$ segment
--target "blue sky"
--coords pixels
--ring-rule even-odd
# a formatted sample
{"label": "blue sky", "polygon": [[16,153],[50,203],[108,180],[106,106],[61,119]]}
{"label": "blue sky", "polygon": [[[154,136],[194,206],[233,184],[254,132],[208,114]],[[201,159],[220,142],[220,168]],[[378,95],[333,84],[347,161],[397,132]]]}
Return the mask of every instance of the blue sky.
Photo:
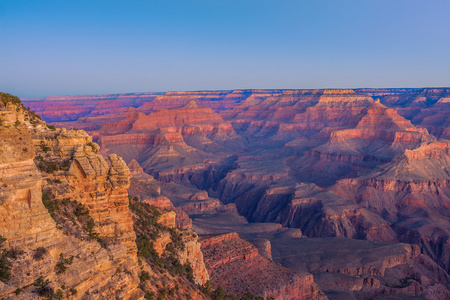
{"label": "blue sky", "polygon": [[450,86],[450,1],[382,0],[297,0],[249,1],[241,0],[161,0],[157,1],[47,0],[0,0],[0,90],[22,96],[36,96],[180,90],[202,90],[260,88],[326,88]]}

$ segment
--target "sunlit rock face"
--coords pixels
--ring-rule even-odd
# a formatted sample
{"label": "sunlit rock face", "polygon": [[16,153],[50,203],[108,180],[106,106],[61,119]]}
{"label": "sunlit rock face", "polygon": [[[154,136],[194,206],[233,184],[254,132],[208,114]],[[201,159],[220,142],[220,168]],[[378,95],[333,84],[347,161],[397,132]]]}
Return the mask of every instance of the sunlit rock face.
{"label": "sunlit rock face", "polygon": [[34,163],[35,152],[33,142],[30,134],[24,125],[16,127],[0,126],[0,189],[1,217],[2,221],[0,234],[7,239],[10,246],[25,247],[37,247],[49,243],[53,239],[59,238],[55,223],[50,217],[41,200],[42,195],[41,191],[42,177],[38,171]]}
{"label": "sunlit rock face", "polygon": [[[64,287],[71,291],[77,290],[76,294],[70,295],[75,299],[104,299],[118,297],[124,299],[142,299],[143,293],[138,287],[139,282],[135,238],[131,217],[128,207],[128,197],[126,189],[128,182],[128,167],[117,157],[111,157],[111,168],[102,157],[95,153],[98,149],[91,143],[92,139],[83,131],[71,131],[50,128],[32,113],[24,109],[20,103],[10,104],[2,102],[0,106],[0,213],[2,221],[0,225],[0,233],[6,240],[5,244],[8,249],[18,249],[17,257],[11,262],[10,279],[0,284],[0,296],[10,299],[17,297],[19,289],[23,299],[36,297],[34,282],[40,277],[49,279],[51,287],[55,291]],[[55,200],[61,202],[76,200],[87,205],[86,214],[90,214],[96,222],[95,230],[101,238],[114,238],[114,243],[104,248],[95,240],[82,233],[78,236],[68,232],[76,232],[74,223],[70,222],[64,224],[65,228],[55,221],[55,212],[44,206],[43,201]],[[61,259],[68,259],[65,266],[61,266]]]}

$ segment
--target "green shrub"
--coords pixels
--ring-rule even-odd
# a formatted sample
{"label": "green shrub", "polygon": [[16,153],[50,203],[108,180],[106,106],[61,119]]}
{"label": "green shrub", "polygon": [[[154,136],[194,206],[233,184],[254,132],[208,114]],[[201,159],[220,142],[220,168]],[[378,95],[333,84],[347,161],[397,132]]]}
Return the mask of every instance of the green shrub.
{"label": "green shrub", "polygon": [[61,253],[58,261],[55,267],[56,273],[59,274],[65,273],[65,271],[69,268],[67,267],[73,263],[74,256],[72,256],[68,258],[65,257],[63,253]]}
{"label": "green shrub", "polygon": [[[56,171],[63,170],[68,170],[70,165],[70,160],[65,160],[61,161],[57,160],[46,160],[39,154],[40,155],[36,156],[35,160],[37,160],[37,166],[39,170],[50,174]],[[46,147],[49,149],[51,148]]]}
{"label": "green shrub", "polygon": [[64,298],[64,294],[62,290],[61,289],[57,289],[59,290],[55,293],[54,298],[58,300],[60,300]]}
{"label": "green shrub", "polygon": [[75,202],[75,206],[74,215],[78,217],[84,216],[88,216],[89,214],[89,212],[87,208],[82,204],[78,202]]}
{"label": "green shrub", "polygon": [[94,230],[95,226],[95,222],[93,218],[89,216],[88,215],[88,220],[86,224],[83,228],[90,238],[97,240],[102,246],[102,247],[106,248],[107,244],[100,238],[98,233]]}
{"label": "green shrub", "polygon": [[153,244],[147,236],[143,235],[139,235],[136,240],[136,242],[138,250],[138,256],[146,258],[152,258],[154,259],[160,257],[154,248]]}
{"label": "green shrub", "polygon": [[51,299],[54,295],[54,290],[50,285],[49,286],[50,282],[48,279],[44,280],[44,279],[41,275],[38,279],[32,284],[38,288],[35,291],[39,296],[46,297]]}
{"label": "green shrub", "polygon": [[19,295],[23,290],[20,288],[18,288],[14,291],[15,295]]}
{"label": "green shrub", "polygon": [[0,92],[0,97],[4,105],[5,104],[11,103],[14,104],[22,105],[21,100],[16,96],[10,95],[12,94],[4,93]]}
{"label": "green shrub", "polygon": [[93,152],[96,153],[98,153],[98,151],[96,147],[92,142],[88,142],[87,145],[91,147]]}
{"label": "green shrub", "polygon": [[142,271],[140,277],[139,277],[141,282],[145,281],[150,279],[150,276],[148,272],[144,271]]}
{"label": "green shrub", "polygon": [[211,295],[214,291],[214,285],[209,279],[202,287],[202,292],[207,295]]}
{"label": "green shrub", "polygon": [[64,160],[61,164],[62,169],[66,169],[66,171],[69,167],[70,165],[70,161],[71,160],[68,159]]}
{"label": "green shrub", "polygon": [[47,146],[44,141],[41,141],[41,146],[44,153],[46,153],[51,150],[50,147]]}
{"label": "green shrub", "polygon": [[146,300],[150,300],[155,299],[155,296],[153,292],[145,290],[145,294],[144,297]]}
{"label": "green shrub", "polygon": [[24,252],[15,248],[11,248],[10,250],[4,249],[4,245],[6,241],[7,240],[0,235],[0,281],[4,283],[10,282],[9,281],[11,277],[12,261],[13,260],[17,259],[19,255],[20,255]]}
{"label": "green shrub", "polygon": [[57,218],[56,217],[56,211],[59,206],[57,203],[57,201],[53,201],[54,195],[50,192],[48,193],[44,191],[42,191],[42,200],[43,204],[46,208],[53,219]]}
{"label": "green shrub", "polygon": [[225,292],[221,286],[217,286],[219,287],[214,291],[213,299],[216,300],[221,300],[226,299],[227,296]]}
{"label": "green shrub", "polygon": [[7,254],[6,256],[5,250],[2,250],[2,254],[0,256],[0,281],[4,283],[8,283],[11,277],[11,274],[12,264],[8,256]]}
{"label": "green shrub", "polygon": [[185,247],[183,240],[183,235],[178,230],[174,228],[170,228],[169,231],[171,235],[171,238],[173,245],[174,248],[179,250],[182,251],[186,248]]}

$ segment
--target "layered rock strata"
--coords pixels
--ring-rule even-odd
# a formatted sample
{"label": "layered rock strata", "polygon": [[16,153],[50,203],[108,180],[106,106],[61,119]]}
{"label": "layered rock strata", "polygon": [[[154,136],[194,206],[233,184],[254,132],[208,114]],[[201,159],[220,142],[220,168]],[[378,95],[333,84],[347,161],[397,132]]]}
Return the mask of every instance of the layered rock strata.
{"label": "layered rock strata", "polygon": [[[62,295],[76,299],[103,299],[107,298],[142,299],[144,295],[138,286],[136,247],[134,241],[134,233],[123,216],[129,215],[128,206],[121,203],[120,197],[127,198],[126,187],[121,191],[122,184],[113,184],[121,180],[119,171],[107,178],[110,168],[97,157],[97,164],[102,171],[103,177],[96,177],[95,168],[90,164],[90,170],[81,168],[82,162],[93,156],[82,150],[91,139],[84,133],[52,129],[21,106],[20,102],[7,102],[8,97],[2,94],[2,125],[0,129],[2,147],[0,172],[2,185],[2,198],[1,209],[4,221],[1,231],[10,249],[14,248],[19,250],[12,264],[11,277],[0,284],[0,296],[7,298],[13,298],[20,293],[22,298],[33,297],[33,284],[40,276],[50,281],[52,291],[61,290]],[[51,187],[57,197],[74,197],[87,203],[88,197],[94,210],[101,207],[97,202],[103,202],[103,206],[118,217],[111,216],[118,224],[116,233],[121,237],[114,243],[105,249],[96,241],[65,234],[55,222],[43,204],[44,195],[41,191]],[[110,236],[110,223],[101,223],[102,219],[98,209],[96,218],[99,223],[97,228],[103,236]],[[79,163],[78,171],[83,175],[76,180],[77,175],[66,168]],[[91,175],[89,184],[85,181],[83,191],[77,190],[79,182],[86,178]],[[45,168],[46,172],[39,172],[34,162],[35,154],[39,157],[39,168]],[[51,185],[56,179],[60,186],[55,189]],[[97,194],[106,194],[103,198],[93,197]],[[81,151],[74,150],[81,146]],[[69,163],[62,163],[67,158]],[[103,190],[106,185],[108,191]]]}
{"label": "layered rock strata", "polygon": [[237,295],[242,295],[246,292],[250,292],[255,295],[265,297],[272,297],[276,299],[328,299],[317,287],[313,280],[312,275],[305,273],[296,274],[288,269],[284,268],[261,256],[256,248],[250,243],[242,239],[235,233],[230,233],[222,235],[209,237],[207,236],[201,238],[202,247],[205,257],[206,266],[210,274],[212,280],[221,286],[229,293]]}

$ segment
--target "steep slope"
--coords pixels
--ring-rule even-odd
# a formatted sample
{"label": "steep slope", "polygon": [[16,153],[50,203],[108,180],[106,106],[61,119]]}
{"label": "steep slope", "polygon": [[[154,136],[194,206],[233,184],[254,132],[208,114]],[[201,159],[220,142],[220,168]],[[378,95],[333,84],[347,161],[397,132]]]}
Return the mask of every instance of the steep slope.
{"label": "steep slope", "polygon": [[330,299],[392,299],[396,295],[401,298],[410,299],[414,297],[422,297],[426,299],[447,299],[450,295],[448,287],[450,277],[430,259],[420,253],[419,247],[415,245],[392,243],[377,243],[357,240],[334,238],[297,239],[271,238],[273,260],[296,271],[313,273],[315,281]]}
{"label": "steep slope", "polygon": [[[8,298],[20,294],[25,298],[30,297],[35,293],[42,296],[54,296],[56,289],[59,296],[70,296],[75,299],[98,299],[116,297],[127,299],[141,299],[144,293],[138,288],[137,261],[135,239],[127,208],[127,202],[121,203],[121,197],[127,197],[126,182],[122,183],[124,171],[119,168],[120,163],[112,162],[112,167],[100,162],[100,157],[94,156],[98,166],[103,165],[101,177],[89,163],[91,173],[83,174],[84,178],[90,176],[89,180],[96,179],[87,185],[84,193],[72,189],[78,187],[72,183],[81,178],[69,171],[79,162],[93,156],[91,151],[83,151],[89,139],[86,133],[70,132],[60,129],[50,129],[32,113],[24,110],[17,98],[2,93],[1,113],[2,123],[1,130],[3,147],[1,155],[2,163],[1,167],[2,197],[1,209],[4,215],[1,232],[4,233],[8,247],[16,253],[9,279],[5,277],[0,287],[0,295]],[[89,230],[74,228],[79,219],[66,224],[64,229],[57,221],[56,214],[42,205],[69,195],[72,199],[66,199],[63,205],[74,203],[73,197],[92,206],[92,215],[98,223]],[[117,223],[115,233],[119,238],[107,247],[103,247],[96,240],[112,236],[110,219]],[[38,155],[44,154],[38,166],[48,174],[40,173],[33,161],[35,150]],[[57,190],[52,189],[53,194],[49,195],[47,188],[57,179],[62,188]],[[99,210],[100,206],[110,212],[110,216],[105,219]],[[108,193],[101,190],[104,186],[108,186]],[[66,157],[70,157],[68,163],[64,162]],[[44,139],[48,144],[39,143]],[[79,151],[72,151],[80,147]]]}
{"label": "steep slope", "polygon": [[450,184],[450,169],[449,142],[435,142],[431,143],[425,143],[415,150],[407,150],[389,163],[381,166],[369,174],[359,178],[338,181],[337,189],[345,189],[350,197],[354,196],[359,206],[384,216],[385,219],[391,222],[391,226],[399,235],[398,240],[419,244],[424,252],[435,260],[449,272],[449,248],[450,224],[449,220]]}
{"label": "steep slope", "polygon": [[383,164],[359,177],[339,180],[335,185],[325,188],[321,188],[313,184],[298,184],[284,189],[278,188],[278,196],[269,189],[260,199],[253,215],[254,220],[259,221],[279,222],[286,226],[301,228],[305,235],[312,237],[338,236],[384,242],[402,241],[420,245],[423,252],[432,258],[448,271],[448,265],[449,207],[449,179],[450,163],[448,142],[425,143],[413,150],[406,150],[387,163]]}
{"label": "steep slope", "polygon": [[311,275],[306,273],[295,273],[286,268],[280,266],[268,259],[261,256],[256,248],[248,242],[242,239],[235,233],[229,233],[224,235],[214,236],[206,236],[201,238],[202,249],[205,254],[206,260],[206,265],[211,274],[212,280],[220,285],[229,293],[240,296],[244,295],[245,292],[249,292],[257,296],[268,297],[272,297],[275,299],[296,299],[327,299],[314,283]]}
{"label": "steep slope", "polygon": [[36,299],[41,297],[48,299],[140,299],[158,297],[169,299],[210,299],[198,288],[208,280],[201,250],[196,235],[192,231],[175,229],[175,217],[171,217],[171,212],[159,211],[147,204],[130,200],[127,191],[130,184],[130,172],[124,161],[115,154],[108,154],[108,161],[98,154],[99,147],[86,132],[78,130],[66,130],[48,126],[33,113],[24,109],[17,98],[7,94],[0,94],[2,98],[0,105],[1,136],[0,165],[1,199],[0,212],[4,221],[0,227],[0,233],[5,237],[0,242],[2,264],[0,268],[0,295],[6,299]]}
{"label": "steep slope", "polygon": [[297,172],[302,179],[307,180],[301,175],[309,173],[320,173],[315,176],[315,183],[320,184],[324,184],[319,180],[331,181],[344,176],[355,176],[360,169],[375,167],[377,164],[390,161],[394,156],[402,152],[406,149],[413,149],[419,146],[423,142],[431,141],[435,140],[434,136],[429,135],[426,129],[416,127],[407,120],[397,114],[395,110],[386,107],[378,102],[377,102],[362,111],[362,115],[357,125],[353,128],[332,131],[327,142],[307,152],[305,156],[296,162]]}
{"label": "steep slope", "polygon": [[163,210],[142,201],[137,198],[130,199],[130,208],[133,213],[134,227],[137,234],[137,239],[139,263],[142,267],[140,288],[146,292],[146,298],[175,299],[209,299],[208,295],[203,294],[200,287],[206,284],[209,278],[204,262],[200,244],[197,240],[197,236],[192,230],[180,230],[175,227],[175,215],[174,211]]}
{"label": "steep slope", "polygon": [[189,170],[207,169],[209,164],[219,162],[228,156],[227,151],[242,148],[244,142],[236,134],[230,124],[226,122],[209,108],[200,107],[194,102],[190,102],[184,106],[172,109],[164,109],[146,115],[142,113],[133,113],[123,120],[105,125],[93,135],[100,135],[99,144],[108,152],[115,152],[122,156],[128,162],[134,159],[139,162],[144,169],[155,176],[181,176]]}
{"label": "steep slope", "polygon": [[375,96],[384,104],[395,109],[404,117],[409,120],[415,125],[421,126],[427,128],[429,132],[439,138],[449,139],[450,137],[448,118],[450,110],[450,103],[447,101],[450,96],[450,88],[425,88],[423,89],[395,89],[373,90],[360,90],[359,92]]}

